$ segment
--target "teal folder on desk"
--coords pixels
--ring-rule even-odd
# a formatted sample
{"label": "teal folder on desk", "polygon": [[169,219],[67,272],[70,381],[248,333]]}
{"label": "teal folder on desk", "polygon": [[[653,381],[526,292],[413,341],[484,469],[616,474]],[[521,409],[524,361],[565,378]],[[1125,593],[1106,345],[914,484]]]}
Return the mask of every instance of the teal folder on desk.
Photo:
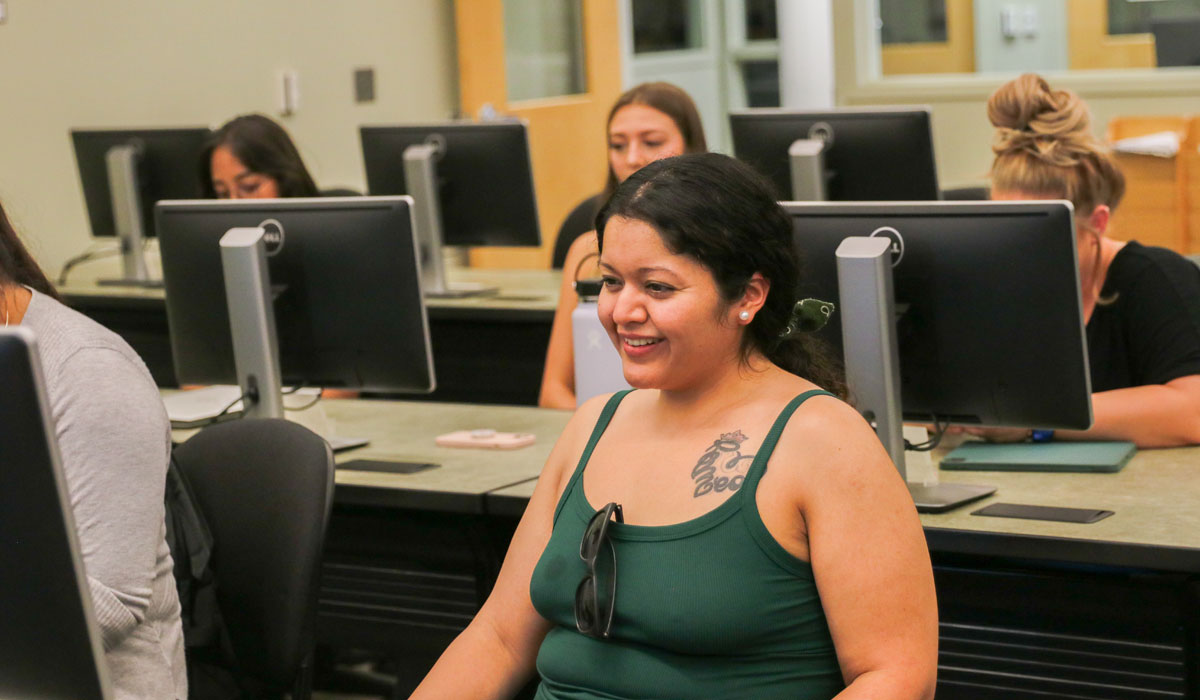
{"label": "teal folder on desk", "polygon": [[1067,442],[1003,444],[980,442],[970,442],[957,447],[942,459],[940,468],[952,470],[1064,472],[1116,472],[1123,468],[1136,451],[1136,445],[1131,442]]}

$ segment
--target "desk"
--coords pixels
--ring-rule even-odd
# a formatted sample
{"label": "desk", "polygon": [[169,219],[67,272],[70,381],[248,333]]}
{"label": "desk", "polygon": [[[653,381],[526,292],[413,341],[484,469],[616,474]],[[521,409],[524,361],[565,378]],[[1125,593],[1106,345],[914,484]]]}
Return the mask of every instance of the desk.
{"label": "desk", "polygon": [[[1118,474],[1068,474],[940,472],[941,480],[997,485],[997,495],[953,512],[920,516],[933,560],[941,620],[938,698],[983,700],[1019,698],[1200,698],[1200,527],[1200,448],[1142,451]],[[326,645],[384,650],[399,662],[405,684],[416,684],[441,651],[470,620],[490,590],[513,531],[533,489],[538,472],[570,414],[533,408],[331,399],[322,403],[340,433],[370,437],[372,445],[339,455],[338,461],[369,457],[440,462],[440,469],[409,475],[339,471],[320,597],[319,638]],[[970,516],[970,512],[992,501],[1114,509],[1113,517],[1087,525]],[[432,442],[435,435],[468,426],[532,432],[539,436],[537,445],[512,452],[439,449]]]}
{"label": "desk", "polygon": [[[941,481],[996,485],[997,494],[949,513],[920,515],[934,564],[941,613],[938,700],[1034,697],[1057,698],[1200,698],[1200,585],[1200,448],[1142,451],[1118,474],[1067,474],[940,471]],[[973,516],[969,513],[991,502],[999,502],[1111,509],[1114,515],[1091,525]],[[533,490],[535,479],[489,492],[484,505],[495,518],[518,517]]]}
{"label": "desk", "polygon": [[[413,399],[525,405],[536,405],[550,329],[558,297],[561,272],[550,270],[485,270],[450,268],[446,271],[451,282],[472,282],[500,288],[497,295],[456,299],[431,299],[426,302],[438,386],[434,394]],[[94,280],[110,275],[89,268],[75,273],[73,282],[58,288],[66,303],[121,335],[142,356],[159,386],[176,387],[173,360],[171,354],[163,290],[99,286]]]}

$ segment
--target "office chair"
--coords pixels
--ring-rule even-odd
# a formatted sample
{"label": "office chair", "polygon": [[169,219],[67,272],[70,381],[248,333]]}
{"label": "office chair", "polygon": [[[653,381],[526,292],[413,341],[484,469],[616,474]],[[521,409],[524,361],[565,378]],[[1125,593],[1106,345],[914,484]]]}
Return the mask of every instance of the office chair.
{"label": "office chair", "polygon": [[990,197],[990,189],[986,186],[966,186],[944,189],[941,192],[943,200],[954,201],[973,201],[988,200]]}
{"label": "office chair", "polygon": [[595,218],[602,203],[602,193],[587,198],[578,204],[568,215],[561,226],[557,235],[552,257],[551,269],[562,269],[570,246],[578,237],[594,229]]}
{"label": "office chair", "polygon": [[281,419],[244,419],[207,427],[174,450],[175,460],[190,486],[213,535],[212,569],[216,578],[218,604],[238,663],[237,671],[273,689],[289,690],[294,700],[307,700],[311,694],[317,601],[323,544],[332,503],[334,464],[331,450],[325,440],[300,425]]}
{"label": "office chair", "polygon": [[328,188],[320,190],[319,195],[321,197],[357,197],[362,196],[362,192],[346,187],[336,187],[334,188]]}

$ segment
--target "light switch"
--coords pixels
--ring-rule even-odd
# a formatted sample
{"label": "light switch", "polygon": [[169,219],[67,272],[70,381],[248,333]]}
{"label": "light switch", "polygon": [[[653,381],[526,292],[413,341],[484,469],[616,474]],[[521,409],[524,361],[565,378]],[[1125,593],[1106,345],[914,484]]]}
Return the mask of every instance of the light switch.
{"label": "light switch", "polygon": [[291,116],[298,110],[299,102],[299,84],[298,73],[294,70],[283,70],[280,75],[279,110],[281,116]]}
{"label": "light switch", "polygon": [[1000,31],[1003,38],[1009,40],[1016,39],[1018,32],[1018,9],[1012,5],[1003,5],[1000,10]]}
{"label": "light switch", "polygon": [[4,24],[7,19],[7,0],[0,0],[0,24]]}
{"label": "light switch", "polygon": [[1026,5],[1023,12],[1022,33],[1026,38],[1034,38],[1037,36],[1039,27],[1039,15],[1037,5]]}

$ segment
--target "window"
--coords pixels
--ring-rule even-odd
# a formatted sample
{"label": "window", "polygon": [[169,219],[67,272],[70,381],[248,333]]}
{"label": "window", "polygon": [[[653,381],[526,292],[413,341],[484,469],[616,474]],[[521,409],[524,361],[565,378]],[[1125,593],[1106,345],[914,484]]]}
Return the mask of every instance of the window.
{"label": "window", "polygon": [[586,89],[581,0],[503,0],[506,71],[509,101],[516,101],[583,93]]}

